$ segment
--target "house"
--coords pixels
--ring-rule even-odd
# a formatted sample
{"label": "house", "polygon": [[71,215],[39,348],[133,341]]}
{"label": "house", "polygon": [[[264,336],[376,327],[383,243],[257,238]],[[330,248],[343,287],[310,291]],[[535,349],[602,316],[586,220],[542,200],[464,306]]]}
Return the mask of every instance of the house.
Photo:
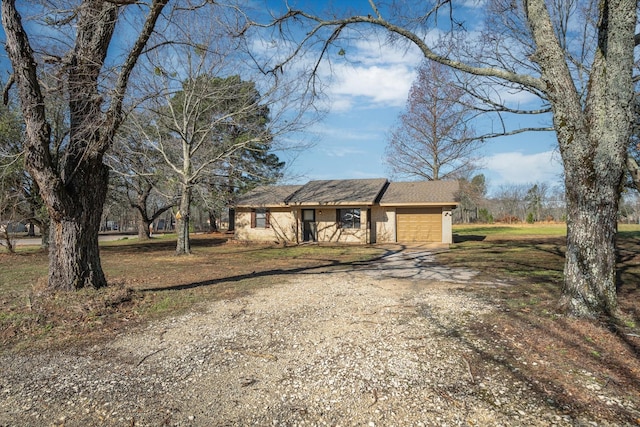
{"label": "house", "polygon": [[419,242],[452,243],[451,211],[458,205],[457,196],[459,185],[456,181],[390,182],[384,178],[371,179],[356,179],[311,181],[304,185],[288,186],[267,186],[257,188],[243,196],[235,205],[235,239],[249,241],[276,241],[290,243],[310,242],[373,243],[406,243]]}

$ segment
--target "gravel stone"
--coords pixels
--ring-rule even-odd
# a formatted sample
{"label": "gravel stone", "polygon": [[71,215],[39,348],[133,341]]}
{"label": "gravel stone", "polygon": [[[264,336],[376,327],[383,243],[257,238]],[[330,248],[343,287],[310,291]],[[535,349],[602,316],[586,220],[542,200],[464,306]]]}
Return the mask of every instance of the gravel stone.
{"label": "gravel stone", "polygon": [[0,426],[242,426],[246,425],[335,426],[556,426],[583,425],[531,391],[532,386],[519,378],[516,371],[497,360],[486,360],[482,377],[473,376],[468,360],[483,346],[467,333],[466,326],[495,309],[462,289],[476,274],[470,270],[435,269],[435,277],[426,271],[434,262],[429,252],[416,252],[413,257],[403,253],[356,271],[281,276],[283,283],[234,300],[207,302],[192,313],[151,323],[145,327],[125,333],[115,340],[93,347],[32,354],[15,354],[0,356]]}

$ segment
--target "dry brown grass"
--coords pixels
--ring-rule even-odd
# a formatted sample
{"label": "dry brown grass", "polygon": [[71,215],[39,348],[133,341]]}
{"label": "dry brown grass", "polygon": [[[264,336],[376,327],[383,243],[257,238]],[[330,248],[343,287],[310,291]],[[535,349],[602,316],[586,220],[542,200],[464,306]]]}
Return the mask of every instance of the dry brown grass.
{"label": "dry brown grass", "polygon": [[125,328],[163,316],[180,313],[193,308],[197,303],[208,300],[235,298],[286,279],[286,274],[294,274],[309,269],[330,268],[349,265],[379,255],[380,250],[364,247],[284,247],[272,245],[252,245],[229,243],[224,235],[194,235],[193,240],[193,255],[178,257],[174,255],[176,241],[169,238],[160,238],[145,242],[130,240],[106,243],[101,248],[102,264],[110,284],[106,289],[51,294],[46,291],[47,254],[43,252],[30,249],[21,250],[16,254],[0,253],[0,348],[7,350],[23,350],[37,348],[53,348],[90,343],[111,337]]}
{"label": "dry brown grass", "polygon": [[[557,307],[563,279],[564,237],[509,236],[508,232],[482,235],[473,231],[467,235],[463,231],[458,237],[458,242],[450,251],[439,254],[439,261],[452,265],[467,266],[481,271],[481,279],[502,278],[509,284],[502,286],[475,286],[465,289],[488,300],[501,309],[482,322],[472,326],[472,330],[484,345],[476,353],[475,365],[481,372],[484,360],[498,361],[516,372],[524,381],[535,384],[536,390],[570,414],[590,414],[608,419],[618,425],[639,425],[640,391],[640,268],[638,251],[640,235],[637,231],[621,232],[619,238],[619,300],[621,315],[619,319],[584,320],[564,316]],[[618,396],[618,401],[602,398],[603,394]]]}
{"label": "dry brown grass", "polygon": [[[448,265],[469,267],[481,271],[478,281],[495,282],[495,278],[504,279],[505,285],[466,285],[463,290],[489,301],[500,310],[471,327],[476,350],[469,359],[473,375],[480,378],[497,364],[505,366],[569,414],[593,414],[623,425],[640,424],[637,414],[640,403],[640,258],[638,252],[640,232],[622,232],[619,239],[620,305],[623,316],[615,323],[606,318],[594,321],[568,318],[559,313],[556,306],[562,281],[564,239],[558,236],[528,235],[511,236],[503,231],[482,236],[472,229],[467,234],[461,233],[452,249],[438,254],[439,261]],[[117,242],[102,247],[103,266],[112,286],[103,290],[51,295],[43,291],[46,272],[46,253],[23,250],[17,254],[0,254],[0,346],[6,351],[20,351],[86,344],[110,338],[129,327],[157,318],[197,308],[197,303],[214,299],[231,299],[286,280],[287,275],[310,269],[345,268],[379,255],[381,250],[368,247],[262,246],[227,243],[223,236],[202,235],[194,238],[194,255],[175,258],[173,239],[156,239],[146,243]],[[618,402],[599,397],[601,389],[609,396],[618,396]]]}

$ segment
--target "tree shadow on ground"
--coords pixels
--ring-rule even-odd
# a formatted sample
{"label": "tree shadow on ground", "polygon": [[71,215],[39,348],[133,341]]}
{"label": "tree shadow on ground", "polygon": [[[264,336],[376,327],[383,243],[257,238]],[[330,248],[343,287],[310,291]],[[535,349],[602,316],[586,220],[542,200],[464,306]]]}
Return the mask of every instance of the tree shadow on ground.
{"label": "tree shadow on ground", "polygon": [[[264,277],[279,276],[302,274],[323,274],[345,270],[346,271],[352,271],[361,266],[367,266],[391,255],[402,251],[406,247],[398,245],[398,248],[388,249],[377,257],[364,261],[354,261],[346,262],[334,259],[326,260],[320,260],[322,263],[318,265],[287,268],[277,268],[260,271],[216,278],[215,279],[165,286],[138,289],[143,292],[173,291],[184,290],[217,285],[222,283],[239,282],[244,280]],[[265,250],[263,248],[255,250]]]}
{"label": "tree shadow on ground", "polygon": [[461,243],[471,241],[483,241],[485,240],[487,236],[485,235],[465,235],[453,234],[453,243]]}
{"label": "tree shadow on ground", "polygon": [[512,378],[511,383],[518,381],[525,385],[536,398],[555,411],[584,421],[603,420],[635,426],[640,416],[638,405],[640,401],[640,359],[631,348],[620,341],[603,326],[584,320],[565,318],[544,318],[530,315],[529,311],[509,310],[504,307],[497,307],[498,312],[468,326],[470,333],[466,332],[464,327],[447,325],[434,318],[435,324],[447,335],[459,340],[470,351],[466,354],[471,360],[466,363],[474,384],[470,388],[471,394],[483,399],[487,398],[486,392],[478,387],[483,377],[494,375],[497,365],[501,368],[502,374]]}
{"label": "tree shadow on ground", "polygon": [[[112,253],[122,254],[146,252],[150,253],[159,252],[165,252],[176,248],[176,239],[152,239],[133,242],[129,242],[125,245],[100,245],[100,252],[105,254]],[[205,238],[191,239],[190,242],[192,248],[216,246],[227,244],[228,238],[218,237],[207,237]]]}

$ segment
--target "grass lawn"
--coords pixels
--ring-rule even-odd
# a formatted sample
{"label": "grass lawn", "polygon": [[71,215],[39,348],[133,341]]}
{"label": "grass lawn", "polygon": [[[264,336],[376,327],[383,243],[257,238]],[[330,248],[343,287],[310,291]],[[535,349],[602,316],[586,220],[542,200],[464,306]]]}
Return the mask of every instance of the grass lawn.
{"label": "grass lawn", "polygon": [[[437,255],[439,261],[452,266],[469,267],[480,271],[476,285],[464,287],[464,291],[476,293],[499,309],[483,322],[472,326],[475,336],[486,344],[475,361],[480,365],[485,360],[501,360],[523,378],[536,384],[542,394],[571,413],[605,414],[624,425],[640,425],[640,352],[640,225],[623,225],[619,226],[618,243],[619,303],[623,317],[615,324],[606,319],[595,321],[569,318],[561,314],[557,305],[562,287],[566,232],[564,225],[454,226],[455,243],[449,251],[443,251]],[[617,408],[599,398],[597,389],[613,390],[635,410]],[[503,284],[494,284],[498,278]],[[588,390],[583,386],[590,383]]]}
{"label": "grass lawn", "polygon": [[47,295],[43,292],[45,288],[48,262],[46,253],[34,247],[20,247],[15,255],[0,251],[0,349],[66,346],[71,343],[97,340],[111,336],[121,328],[170,314],[174,315],[193,308],[199,302],[214,299],[230,299],[247,294],[255,289],[286,281],[286,275],[310,269],[344,268],[360,261],[378,256],[383,250],[370,247],[293,246],[289,247],[228,243],[224,236],[194,235],[192,241],[193,255],[179,257],[175,256],[175,235],[166,235],[142,243],[134,238],[101,243],[101,262],[110,285],[106,289]]}
{"label": "grass lawn", "polygon": [[[565,225],[473,226],[454,226],[455,243],[449,249],[436,253],[437,261],[455,267],[468,267],[480,272],[473,282],[459,285],[454,292],[469,292],[495,306],[496,310],[457,335],[476,351],[468,355],[475,376],[490,375],[496,369],[509,369],[517,380],[533,384],[534,391],[565,410],[567,414],[593,414],[628,425],[640,424],[640,298],[640,226],[621,226],[618,238],[619,256],[619,301],[623,317],[615,324],[606,319],[593,321],[569,318],[559,313],[557,305],[563,279]],[[195,235],[193,241],[193,256],[174,257],[175,236],[160,236],[146,243],[130,239],[101,243],[102,264],[111,286],[105,289],[48,295],[43,292],[47,271],[47,255],[36,248],[20,248],[18,254],[0,253],[0,351],[31,351],[88,344],[111,338],[124,330],[151,320],[196,309],[207,300],[231,299],[246,295],[256,289],[286,283],[287,275],[314,269],[349,268],[381,254],[381,248],[357,246],[308,246],[286,247],[230,243],[221,235]],[[600,389],[619,397],[620,404],[604,401],[597,396]]]}

